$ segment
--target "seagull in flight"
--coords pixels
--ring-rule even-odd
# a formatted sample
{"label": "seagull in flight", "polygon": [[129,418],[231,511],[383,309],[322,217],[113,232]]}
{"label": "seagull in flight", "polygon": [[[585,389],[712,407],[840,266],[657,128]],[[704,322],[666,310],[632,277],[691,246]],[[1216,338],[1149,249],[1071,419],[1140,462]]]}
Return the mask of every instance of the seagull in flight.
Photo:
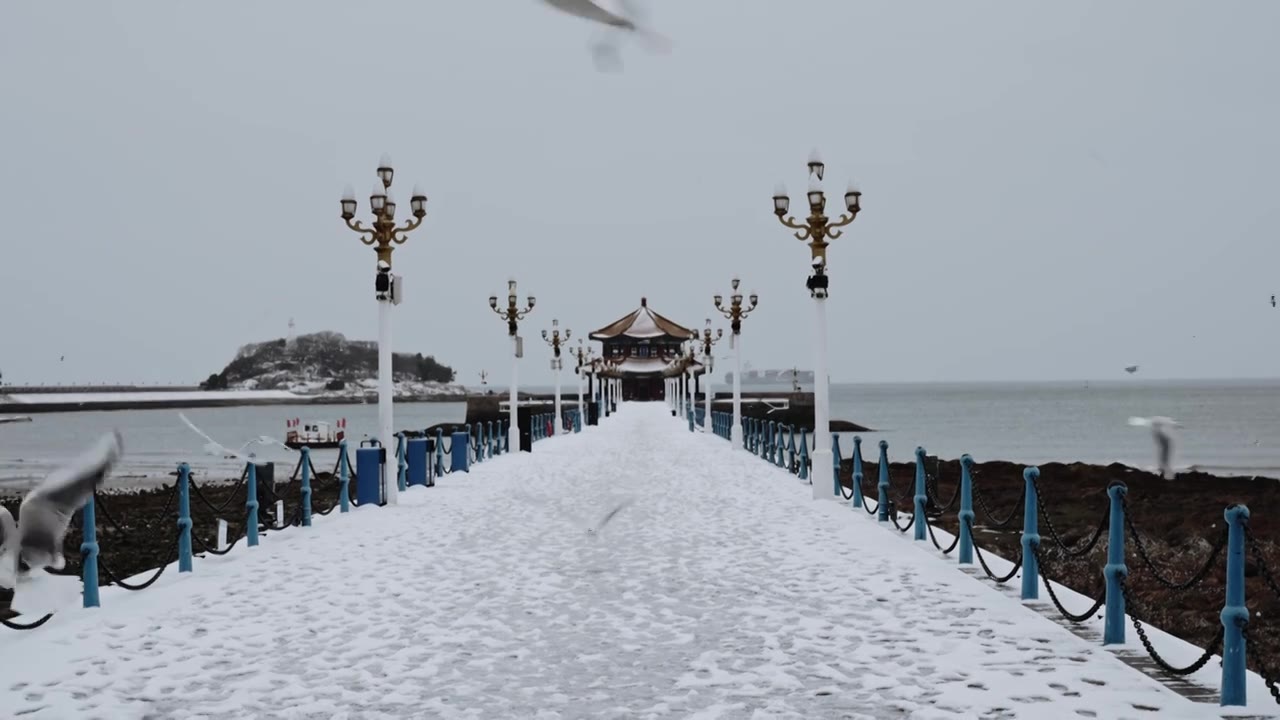
{"label": "seagull in flight", "polygon": [[85,505],[121,456],[123,447],[121,435],[116,431],[105,435],[75,461],[54,471],[29,491],[21,502],[17,522],[6,508],[0,507],[0,587],[14,589],[27,580],[32,570],[47,568],[61,570],[66,566],[62,548],[71,517]]}
{"label": "seagull in flight", "polygon": [[[633,33],[647,41],[651,48],[663,51],[670,50],[670,41],[656,32],[641,25],[643,14],[635,0],[616,0],[617,12],[602,6],[602,0],[541,0],[546,4],[565,13],[602,25],[613,31]],[[592,45],[592,52],[597,68],[602,70],[619,68],[621,64],[616,41],[602,40]]]}
{"label": "seagull in flight", "polygon": [[1151,427],[1157,447],[1157,461],[1161,476],[1165,479],[1173,479],[1175,475],[1172,465],[1173,439],[1171,429],[1183,427],[1180,423],[1170,418],[1161,416],[1157,416],[1149,418],[1132,417],[1128,420],[1131,426]]}

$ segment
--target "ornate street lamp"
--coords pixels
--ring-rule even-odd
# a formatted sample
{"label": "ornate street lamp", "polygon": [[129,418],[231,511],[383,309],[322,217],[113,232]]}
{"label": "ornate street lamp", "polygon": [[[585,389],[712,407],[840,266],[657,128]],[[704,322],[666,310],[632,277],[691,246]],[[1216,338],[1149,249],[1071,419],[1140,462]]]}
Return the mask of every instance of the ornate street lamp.
{"label": "ornate street lamp", "polygon": [[[373,216],[371,227],[366,227],[355,218],[358,204],[353,190],[348,186],[340,202],[341,216],[349,228],[358,234],[365,245],[373,246],[376,254],[375,297],[378,304],[378,407],[379,423],[378,439],[385,450],[394,436],[393,413],[393,388],[390,307],[402,301],[402,287],[399,276],[391,274],[391,256],[395,245],[406,243],[409,233],[420,226],[426,214],[427,197],[420,187],[415,187],[410,200],[412,218],[401,225],[396,222],[396,201],[390,189],[394,173],[389,155],[383,154],[376,172],[379,179],[370,196],[370,206]],[[381,484],[385,503],[393,505],[398,503],[398,488],[396,482],[385,483],[385,461],[383,465],[384,480]]]}
{"label": "ornate street lamp", "polygon": [[[828,240],[839,238],[843,233],[839,228],[850,225],[860,212],[861,191],[851,182],[844,196],[846,212],[834,221],[825,216],[826,198],[822,185],[825,167],[815,149],[808,163],[810,178],[807,196],[810,214],[802,223],[787,215],[790,201],[784,187],[780,185],[773,198],[774,212],[783,225],[796,231],[795,237],[808,243],[812,254],[813,274],[808,278],[806,285],[815,301],[817,335],[814,398],[814,450],[811,457],[813,468],[833,468],[830,426],[826,299],[828,295],[828,277],[826,272]],[[834,485],[828,486],[822,482],[812,482],[814,499],[838,499],[841,493]]]}
{"label": "ornate street lamp", "polygon": [[517,304],[517,283],[511,278],[508,282],[508,305],[504,308],[499,308],[497,295],[490,295],[489,302],[491,309],[507,322],[508,332],[513,344],[513,360],[509,396],[509,434],[508,441],[511,447],[518,448],[520,444],[517,410],[518,404],[518,362],[522,354],[522,339],[518,334],[518,321],[527,316],[535,306],[535,297],[530,294],[527,298],[527,306],[522,309]]}
{"label": "ornate street lamp", "polygon": [[[701,430],[706,433],[711,424],[712,410],[712,394],[711,390],[712,374],[714,367],[713,346],[723,338],[723,329],[717,329],[713,336],[711,319],[708,318],[700,340],[704,362],[703,384],[704,404],[704,422]],[[697,334],[695,330],[692,337],[697,338]]]}
{"label": "ornate street lamp", "polygon": [[561,409],[561,371],[563,367],[561,356],[561,347],[562,341],[567,343],[570,338],[572,332],[566,328],[562,337],[558,325],[558,319],[553,319],[553,329],[550,334],[545,330],[541,331],[542,337],[553,349],[552,369],[555,374],[555,389],[554,410],[556,419],[555,424],[556,429],[561,427],[563,420]]}
{"label": "ornate street lamp", "polygon": [[737,449],[741,448],[743,440],[741,405],[741,350],[740,345],[741,321],[758,306],[758,295],[754,292],[750,293],[748,306],[743,305],[743,296],[739,290],[740,280],[736,276],[732,280],[732,292],[728,308],[723,305],[723,296],[717,293],[713,298],[715,307],[730,321],[731,333],[730,337],[731,347],[734,351],[735,368],[733,376],[733,421],[731,429],[731,446]]}
{"label": "ornate street lamp", "polygon": [[578,378],[577,385],[577,404],[579,416],[579,423],[575,424],[575,431],[587,424],[587,414],[584,403],[584,386],[587,369],[591,362],[592,348],[584,348],[584,342],[580,337],[576,351],[576,361],[575,374]]}

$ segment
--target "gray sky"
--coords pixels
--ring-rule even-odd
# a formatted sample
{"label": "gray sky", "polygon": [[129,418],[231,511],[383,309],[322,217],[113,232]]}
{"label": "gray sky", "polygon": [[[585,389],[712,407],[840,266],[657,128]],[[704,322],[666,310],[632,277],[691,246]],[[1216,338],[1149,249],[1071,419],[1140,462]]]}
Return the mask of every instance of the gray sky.
{"label": "gray sky", "polygon": [[582,336],[633,310],[641,299],[678,322],[700,328],[735,271],[762,301],[744,327],[744,356],[758,367],[812,367],[812,304],[804,287],[809,254],[770,214],[773,187],[785,180],[799,209],[810,148],[822,149],[833,206],[852,175],[864,189],[864,214],[830,251],[832,372],[834,381],[1108,378],[1137,362],[1144,377],[1254,377],[1278,375],[1280,313],[1266,299],[1280,290],[1277,185],[1280,115],[1275,40],[1280,4],[1271,1],[865,2],[850,0],[716,0],[651,2],[651,21],[675,44],[667,56],[626,44],[621,74],[598,73],[587,49],[595,28],[533,0],[219,3],[84,2],[0,4],[0,368],[7,382],[195,381],[222,367],[242,343],[283,336],[292,315],[301,333],[332,328],[354,338],[376,338],[372,255],[340,221],[337,202],[346,183],[355,186],[364,215],[380,153],[392,154],[402,209],[415,181],[430,195],[428,220],[394,256],[408,293],[395,318],[395,349],[434,354],[474,384],[482,367],[500,384],[510,374],[504,325],[486,305],[511,274],[540,302],[521,330],[530,340],[521,378],[546,383],[548,351],[531,343],[554,317]]}

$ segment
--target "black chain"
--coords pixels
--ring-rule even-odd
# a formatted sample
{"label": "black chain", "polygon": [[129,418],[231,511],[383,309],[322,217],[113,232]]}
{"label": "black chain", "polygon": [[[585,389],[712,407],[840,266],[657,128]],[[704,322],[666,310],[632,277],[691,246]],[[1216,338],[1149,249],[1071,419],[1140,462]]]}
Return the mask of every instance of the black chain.
{"label": "black chain", "polygon": [[1176,582],[1167,578],[1161,574],[1152,561],[1142,540],[1133,522],[1126,500],[1122,494],[1122,500],[1126,522],[1130,536],[1133,540],[1139,556],[1148,571],[1157,582],[1166,588],[1173,590],[1186,590],[1202,582],[1215,565],[1217,559],[1227,543],[1228,533],[1225,525],[1217,541],[1213,547],[1204,565],[1187,580],[1183,582]]}
{"label": "black chain", "polygon": [[1262,553],[1260,545],[1253,535],[1248,524],[1245,522],[1244,527],[1245,536],[1248,542],[1250,552],[1254,558],[1261,576],[1270,589],[1280,598],[1280,589],[1269,567],[1266,563]]}
{"label": "black chain", "polygon": [[1002,528],[1010,524],[1024,504],[1026,492],[1026,487],[1024,482],[1020,496],[1014,507],[1003,520],[997,520],[995,515],[991,510],[981,492],[980,487],[976,482],[978,474],[974,472],[970,475],[973,481],[972,488],[973,495],[986,516],[990,526],[996,528]]}
{"label": "black chain", "polygon": [[940,467],[941,461],[939,457],[935,462],[935,467],[933,476],[926,473],[926,492],[931,494],[932,499],[938,515],[948,511],[953,507],[960,496],[961,484],[958,483],[950,500],[944,506],[940,501],[940,492],[938,484],[938,480],[940,476]]}
{"label": "black chain", "polygon": [[1223,632],[1218,632],[1213,641],[1196,661],[1186,667],[1178,668],[1168,663],[1154,648],[1137,616],[1136,606],[1129,591],[1127,583],[1121,576],[1120,586],[1124,596],[1130,618],[1142,644],[1149,655],[1165,672],[1177,676],[1185,676],[1193,674],[1205,666],[1212,656],[1220,650],[1223,640]]}
{"label": "black chain", "polygon": [[177,556],[178,552],[177,537],[175,536],[169,559],[157,568],[154,575],[143,583],[135,585],[127,583],[114,573],[99,554],[98,559],[98,564],[100,568],[110,581],[126,590],[133,591],[143,590],[155,583]]}
{"label": "black chain", "polygon": [[1044,580],[1044,584],[1053,603],[1061,614],[1071,622],[1080,623],[1092,618],[1103,605],[1106,599],[1106,593],[1105,582],[1102,588],[1097,591],[1092,607],[1081,614],[1074,614],[1066,610],[1053,588],[1053,584],[1044,571],[1046,564],[1038,543],[1032,543],[1033,551],[1039,565]]}
{"label": "black chain", "polygon": [[[1022,558],[1022,552],[1019,546],[1017,558],[1013,562],[1013,567],[1007,575],[1002,577],[995,574],[986,563],[985,558],[979,545],[975,540],[972,543],[980,565],[989,578],[998,584],[1004,584],[1008,582],[1018,573],[1021,568]],[[971,520],[967,519],[963,521],[968,523],[970,532],[972,538],[974,534]]]}
{"label": "black chain", "polygon": [[217,550],[212,547],[200,536],[193,533],[193,537],[198,544],[204,549],[200,552],[205,552],[217,556],[227,555],[236,545],[240,540],[244,539],[248,536],[242,532],[222,550]]}
{"label": "black chain", "polygon": [[221,516],[224,512],[236,498],[240,487],[246,481],[242,480],[231,491],[226,500],[221,505],[216,506],[204,495],[200,486],[193,482],[191,484],[191,488],[194,492],[196,497],[212,512],[215,517]]}
{"label": "black chain", "polygon": [[1036,499],[1039,515],[1043,520],[1051,538],[1057,547],[1061,549],[1064,554],[1070,557],[1077,557],[1085,555],[1095,547],[1108,526],[1110,511],[1109,504],[1103,508],[1103,513],[1093,535],[1083,544],[1075,548],[1071,548],[1066,545],[1056,531],[1055,527],[1044,503],[1043,495],[1040,490],[1037,479],[1033,479],[1032,483],[1036,492]]}
{"label": "black chain", "polygon": [[[165,526],[164,520],[170,519],[168,515],[177,494],[177,484],[175,483],[172,487],[164,508],[159,512],[159,517],[148,522],[142,522],[140,532],[145,533],[144,540],[139,544],[150,545],[160,536],[160,532]],[[105,499],[106,494],[94,489],[95,511],[100,509],[105,520],[123,533],[126,539],[133,538],[127,526],[115,517]]]}
{"label": "black chain", "polygon": [[926,526],[930,539],[937,549],[938,549],[945,555],[950,555],[958,545],[959,541],[959,533],[956,534],[951,545],[944,550],[934,535],[934,527],[926,522]]}
{"label": "black chain", "polygon": [[[875,515],[878,511],[879,507],[878,495],[877,498],[877,504],[875,508],[871,508],[868,502],[868,497],[864,492],[863,497],[863,507],[866,512],[871,515]],[[865,482],[867,476],[863,475],[863,482]],[[862,492],[862,488],[860,484],[859,492]]]}
{"label": "black chain", "polygon": [[900,532],[905,533],[912,528],[916,520],[914,512],[911,514],[911,518],[905,525],[901,525],[898,520],[898,513],[894,502],[890,499],[887,510],[888,516],[892,523]]}
{"label": "black chain", "polygon": [[0,625],[15,630],[30,630],[38,628],[44,624],[53,617],[53,613],[48,613],[41,618],[31,623],[21,623],[6,619],[0,618]]}
{"label": "black chain", "polygon": [[[1252,656],[1259,669],[1259,674],[1262,678],[1268,690],[1276,703],[1280,704],[1280,690],[1269,668],[1263,660],[1260,654],[1256,654]],[[1237,618],[1236,623],[1240,630],[1245,643],[1246,650],[1252,644],[1248,631],[1249,621],[1242,618]]]}

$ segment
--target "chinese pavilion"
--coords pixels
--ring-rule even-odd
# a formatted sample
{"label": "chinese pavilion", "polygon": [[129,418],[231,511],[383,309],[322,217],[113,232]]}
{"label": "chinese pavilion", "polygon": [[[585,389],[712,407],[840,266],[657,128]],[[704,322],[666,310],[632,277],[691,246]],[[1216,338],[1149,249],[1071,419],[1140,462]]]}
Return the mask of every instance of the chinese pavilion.
{"label": "chinese pavilion", "polygon": [[642,298],[639,308],[605,327],[590,333],[589,339],[602,342],[602,359],[616,364],[621,376],[622,400],[655,401],[664,399],[664,372],[681,354],[681,344],[689,340],[692,331],[655,312],[647,306],[647,298]]}

